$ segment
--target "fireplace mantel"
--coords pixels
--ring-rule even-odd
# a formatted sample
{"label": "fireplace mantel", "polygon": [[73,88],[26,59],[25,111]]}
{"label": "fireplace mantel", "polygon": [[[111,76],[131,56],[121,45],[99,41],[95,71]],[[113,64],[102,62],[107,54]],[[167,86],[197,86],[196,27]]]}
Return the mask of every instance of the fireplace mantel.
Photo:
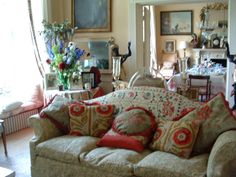
{"label": "fireplace mantel", "polygon": [[226,48],[208,48],[204,49],[200,48],[195,48],[193,49],[194,53],[194,56],[195,64],[199,64],[203,62],[205,58],[210,59],[214,59],[225,60],[227,59],[226,52]]}

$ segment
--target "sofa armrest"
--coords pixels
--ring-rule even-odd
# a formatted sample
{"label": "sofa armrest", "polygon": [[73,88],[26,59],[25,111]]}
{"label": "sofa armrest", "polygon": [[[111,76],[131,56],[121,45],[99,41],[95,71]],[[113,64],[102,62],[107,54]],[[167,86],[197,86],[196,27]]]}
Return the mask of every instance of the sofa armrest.
{"label": "sofa armrest", "polygon": [[37,144],[52,138],[55,137],[62,135],[62,132],[53,125],[50,120],[40,118],[38,114],[35,115],[33,115],[28,119],[28,123],[31,128],[33,128],[35,136],[31,139],[29,144],[30,146],[30,150],[31,164],[33,164],[36,157],[35,151]]}
{"label": "sofa armrest", "polygon": [[231,177],[235,176],[236,172],[236,131],[233,130],[225,132],[218,137],[210,153],[210,154],[207,167],[207,176],[210,177]]}
{"label": "sofa armrest", "polygon": [[44,119],[40,118],[38,114],[37,114],[30,117],[29,116],[28,122],[30,127],[33,128],[35,136],[34,136],[32,140],[37,141],[37,144],[41,142],[45,141],[54,137],[61,136],[62,134],[62,132],[57,128],[55,126],[50,120],[46,119]]}

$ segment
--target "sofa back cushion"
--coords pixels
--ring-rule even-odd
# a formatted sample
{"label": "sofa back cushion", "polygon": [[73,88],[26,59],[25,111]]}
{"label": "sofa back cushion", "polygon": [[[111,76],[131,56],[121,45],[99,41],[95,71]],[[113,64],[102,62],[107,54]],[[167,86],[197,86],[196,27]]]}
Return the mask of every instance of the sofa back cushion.
{"label": "sofa back cushion", "polygon": [[117,112],[115,113],[119,114],[129,107],[134,107],[138,106],[150,111],[154,114],[157,122],[161,119],[162,120],[172,120],[186,112],[186,110],[198,108],[201,104],[201,103],[190,100],[185,97],[173,92],[165,90],[166,89],[155,87],[133,87],[133,88],[122,90],[118,90],[102,97],[97,98],[92,100],[86,100],[86,102],[92,102],[96,101],[102,104],[113,104],[116,106]]}

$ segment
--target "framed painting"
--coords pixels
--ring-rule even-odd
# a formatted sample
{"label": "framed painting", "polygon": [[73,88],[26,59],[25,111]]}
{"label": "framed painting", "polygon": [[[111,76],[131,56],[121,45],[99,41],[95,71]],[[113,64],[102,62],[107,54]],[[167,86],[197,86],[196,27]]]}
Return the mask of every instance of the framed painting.
{"label": "framed painting", "polygon": [[72,23],[75,28],[76,26],[76,31],[79,32],[110,32],[111,30],[111,0],[72,0]]}
{"label": "framed painting", "polygon": [[58,85],[59,85],[58,83],[57,74],[55,73],[46,73],[45,76],[45,90],[58,90]]}
{"label": "framed painting", "polygon": [[193,14],[192,10],[188,10],[184,11],[163,11],[160,13],[161,31],[161,35],[191,35],[193,32],[193,24],[192,26],[193,18]]}
{"label": "framed painting", "polygon": [[175,45],[175,40],[166,40],[164,44],[164,52],[167,53],[175,53],[176,48]]}
{"label": "framed painting", "polygon": [[70,80],[70,90],[81,90],[82,89],[82,85],[81,80],[79,77],[80,76],[75,75],[77,76],[72,77]]}
{"label": "framed painting", "polygon": [[82,80],[82,84],[84,89],[91,89],[88,87],[95,88],[95,73],[93,72],[82,72],[81,74]]}
{"label": "framed painting", "polygon": [[76,39],[75,38],[76,44],[78,48],[85,50],[86,54],[81,62],[83,67],[83,70],[86,71],[90,71],[90,68],[93,66],[97,67],[101,73],[106,74],[111,73],[112,71],[111,52],[111,48],[109,44],[108,45],[110,38],[79,38],[78,40]]}

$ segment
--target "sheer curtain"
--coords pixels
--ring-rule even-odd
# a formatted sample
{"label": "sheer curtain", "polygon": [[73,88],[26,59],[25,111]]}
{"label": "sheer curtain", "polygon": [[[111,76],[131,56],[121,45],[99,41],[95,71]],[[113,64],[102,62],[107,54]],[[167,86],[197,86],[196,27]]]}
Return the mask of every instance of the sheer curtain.
{"label": "sheer curtain", "polygon": [[[29,97],[29,90],[34,88],[35,84],[41,84],[42,80],[36,62],[32,42],[29,19],[28,8],[27,0],[22,1],[16,0],[0,0],[0,18],[1,26],[0,30],[1,34],[0,50],[1,48],[0,65],[0,94],[1,98],[5,95],[5,99],[1,99],[2,105],[6,99],[23,100]],[[38,14],[38,18],[42,18],[42,14],[41,10],[42,8],[38,6],[35,12],[36,17]],[[43,5],[39,2],[38,5]],[[40,19],[41,24],[42,19]]]}
{"label": "sheer curtain", "polygon": [[150,57],[150,64],[151,72],[152,74],[156,74],[158,70],[157,56],[157,52],[156,39],[157,41],[156,34],[156,17],[155,6],[150,6],[150,54],[151,52]]}

